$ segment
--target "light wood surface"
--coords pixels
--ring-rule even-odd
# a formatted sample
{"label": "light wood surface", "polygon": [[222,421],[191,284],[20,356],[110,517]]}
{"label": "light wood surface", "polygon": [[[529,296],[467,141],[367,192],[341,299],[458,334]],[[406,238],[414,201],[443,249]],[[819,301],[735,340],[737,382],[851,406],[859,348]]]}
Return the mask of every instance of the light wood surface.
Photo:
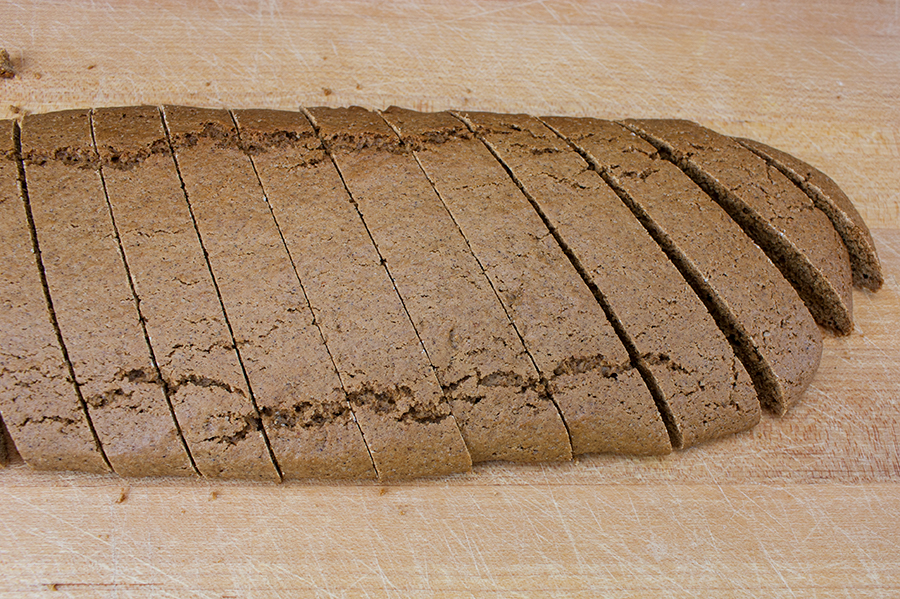
{"label": "light wood surface", "polygon": [[885,288],[876,294],[854,291],[856,330],[849,338],[828,338],[821,368],[805,399],[784,418],[768,417],[747,433],[666,457],[647,460],[595,455],[571,464],[535,466],[482,465],[469,475],[399,484],[306,482],[279,485],[34,473],[18,462],[0,472],[0,596],[129,597],[552,597],[895,597],[900,590],[900,264],[900,2],[697,2],[687,6],[666,2],[409,2],[387,6],[358,2],[155,2],[39,2],[0,1],[0,46],[8,49],[19,76],[0,82],[0,118],[71,107],[171,103],[237,108],[359,104],[380,109],[392,104],[419,109],[461,108],[607,117],[687,117],[727,133],[759,139],[814,163],[843,186],[873,229],[886,274]]}

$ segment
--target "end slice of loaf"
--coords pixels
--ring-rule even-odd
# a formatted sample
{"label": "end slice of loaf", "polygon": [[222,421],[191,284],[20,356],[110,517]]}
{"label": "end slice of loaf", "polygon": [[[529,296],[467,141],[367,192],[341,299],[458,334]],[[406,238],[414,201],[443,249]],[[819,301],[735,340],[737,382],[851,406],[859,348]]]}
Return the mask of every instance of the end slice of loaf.
{"label": "end slice of loaf", "polygon": [[780,171],[802,189],[819,209],[829,218],[848,250],[852,268],[854,285],[877,292],[883,283],[883,275],[880,263],[870,231],[861,216],[847,196],[832,179],[811,165],[787,153],[757,141],[741,138],[736,138],[739,143],[758,155]]}
{"label": "end slice of loaf", "polygon": [[852,329],[851,269],[847,250],[828,218],[783,174],[734,140],[689,121],[675,120],[626,120],[624,124],[641,135],[713,197],[763,250],[795,288],[819,324],[842,334],[848,334]]}

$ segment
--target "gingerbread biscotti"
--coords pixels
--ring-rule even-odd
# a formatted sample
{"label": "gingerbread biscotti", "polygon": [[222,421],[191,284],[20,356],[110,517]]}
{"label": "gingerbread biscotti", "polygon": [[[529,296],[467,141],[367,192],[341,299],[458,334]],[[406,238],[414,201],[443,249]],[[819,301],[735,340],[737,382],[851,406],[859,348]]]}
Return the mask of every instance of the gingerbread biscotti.
{"label": "gingerbread biscotti", "polygon": [[3,420],[23,459],[34,468],[44,470],[76,470],[88,472],[108,472],[108,466],[97,442],[83,402],[73,382],[46,299],[42,273],[40,248],[34,245],[29,203],[20,189],[16,122],[3,120],[0,124],[0,253],[0,329],[2,333],[0,352],[0,410]]}
{"label": "gingerbread biscotti", "polygon": [[883,276],[871,234],[861,216],[847,196],[832,179],[811,165],[793,156],[755,140],[736,138],[739,143],[762,158],[769,164],[775,167],[806,193],[813,202],[831,221],[836,231],[841,237],[848,251],[855,285],[876,292],[883,283]]}
{"label": "gingerbread biscotti", "polygon": [[[260,468],[275,470],[279,462],[272,439],[274,414],[285,408],[280,403],[284,385],[290,383],[279,370],[290,368],[293,361],[303,363],[308,356],[277,353],[298,349],[294,342],[310,335],[309,324],[302,319],[300,291],[290,275],[289,259],[283,248],[249,160],[234,142],[236,135],[233,119],[229,111],[165,105],[163,111],[167,129],[190,210],[216,289],[246,385],[249,423],[253,424],[248,436],[255,439],[257,447],[265,450],[265,457],[259,456]],[[260,345],[260,339],[273,334],[271,342]],[[263,417],[263,406],[269,407],[268,423]],[[283,340],[280,325],[284,323],[288,337]]]}
{"label": "gingerbread biscotti", "polygon": [[753,379],[761,402],[781,414],[803,395],[816,369],[822,353],[821,333],[794,289],[783,279],[767,257],[740,229],[719,206],[674,165],[658,156],[654,147],[631,131],[613,122],[590,119],[573,119],[546,117],[544,121],[578,148],[650,233],[706,304]]}
{"label": "gingerbread biscotti", "polygon": [[670,440],[653,398],[599,305],[535,211],[488,150],[460,121],[448,113],[426,114],[392,107],[382,115],[394,125],[415,154],[496,290],[561,411],[572,441],[573,453],[578,454],[623,450],[635,454],[657,454],[671,452]]}
{"label": "gingerbread biscotti", "polygon": [[778,170],[734,140],[688,121],[672,120],[626,120],[624,124],[644,137],[666,158],[671,160],[718,202],[770,258],[797,290],[818,323],[842,334],[848,334],[852,329],[851,269],[847,248],[825,214],[799,189]]}
{"label": "gingerbread biscotti", "polygon": [[533,116],[466,113],[462,115],[508,168],[530,198],[601,303],[626,345],[632,348],[632,359],[646,379],[669,429],[674,447],[686,447],[753,426],[759,419],[760,407],[749,377],[701,301],[634,216],[596,172],[560,138]]}
{"label": "gingerbread biscotti", "polygon": [[815,373],[822,350],[820,325],[847,334],[852,326],[851,281],[873,291],[883,278],[871,237],[852,205],[828,177],[808,165],[757,142],[728,138],[684,121],[609,121],[469,112],[422,113],[400,109],[226,110],[141,106],[51,113],[0,124],[0,306],[0,416],[19,455],[34,468],[116,473],[127,476],[185,475],[277,481],[294,478],[404,478],[458,473],[486,460],[555,461],[587,453],[662,454],[752,428],[764,407],[780,415],[800,399]]}
{"label": "gingerbread biscotti", "polygon": [[29,199],[48,290],[73,373],[104,452],[114,470],[124,475],[181,475],[193,473],[165,396],[164,386],[153,365],[147,338],[141,328],[137,300],[133,293],[106,198],[93,139],[90,110],[26,116],[22,126],[21,148]]}
{"label": "gingerbread biscotti", "polygon": [[571,459],[571,446],[559,412],[494,291],[463,236],[411,154],[379,115],[362,109],[317,109],[310,110],[322,137],[393,280],[440,381],[474,463],[493,460],[546,461]]}
{"label": "gingerbread biscotti", "polygon": [[251,395],[260,414],[261,430],[282,473],[289,478],[341,476],[355,478],[374,476],[374,470],[331,359],[312,314],[250,157],[240,148],[240,138],[231,114],[223,110],[202,110],[166,106],[165,113],[185,189],[247,378]]}
{"label": "gingerbread biscotti", "polygon": [[407,313],[341,177],[306,118],[301,113],[261,114],[237,113],[248,152],[252,153],[264,189],[312,308],[380,477],[395,478],[454,473],[471,469],[471,459],[441,387]]}
{"label": "gingerbread biscotti", "polygon": [[93,115],[94,130],[108,195],[137,295],[140,299],[141,315],[154,349],[154,354],[185,443],[200,474],[212,478],[270,479],[276,476],[264,444],[256,431],[258,418],[251,405],[242,371],[192,217],[158,108],[146,107],[97,109]]}

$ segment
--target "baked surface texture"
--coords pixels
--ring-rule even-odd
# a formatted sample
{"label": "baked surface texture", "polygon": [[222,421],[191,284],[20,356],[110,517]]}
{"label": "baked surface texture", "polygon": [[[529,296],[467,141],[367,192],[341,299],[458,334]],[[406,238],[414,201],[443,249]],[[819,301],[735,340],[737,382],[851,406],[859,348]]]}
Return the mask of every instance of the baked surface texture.
{"label": "baked surface texture", "polygon": [[259,471],[257,463],[262,454],[262,442],[243,433],[255,416],[249,411],[245,384],[216,292],[169,147],[159,109],[155,107],[95,109],[93,116],[94,131],[108,196],[140,306],[143,323],[152,342],[158,374],[164,380],[174,414],[198,472],[209,478],[255,478]]}
{"label": "baked surface texture", "polygon": [[810,314],[795,291],[761,250],[740,229],[720,207],[673,164],[660,158],[654,147],[629,130],[613,122],[590,119],[570,119],[549,117],[544,120],[574,145],[602,175],[660,245],[705,302],[750,371],[762,404],[782,413],[804,393],[816,369],[822,350],[821,334]]}
{"label": "baked surface texture", "polygon": [[662,156],[672,161],[714,198],[765,252],[797,290],[818,323],[841,334],[848,334],[852,329],[852,276],[848,251],[829,219],[806,194],[776,168],[735,140],[688,121],[659,119],[655,120],[626,120],[624,124],[653,144]]}
{"label": "baked surface texture", "polygon": [[498,298],[461,232],[411,153],[403,151],[400,139],[379,115],[360,108],[343,109],[312,109],[312,114],[396,286],[438,378],[474,462],[497,460],[543,461],[571,459],[571,450],[566,430],[557,409]]}
{"label": "baked surface texture", "polygon": [[447,113],[428,114],[394,108],[385,111],[384,117],[397,128],[405,141],[410,145],[494,286],[559,408],[571,435],[573,454],[619,450],[637,454],[669,453],[671,446],[666,429],[650,393],[598,303],[528,201],[483,144],[459,120]]}
{"label": "baked surface texture", "polygon": [[781,415],[802,397],[822,357],[822,327],[847,335],[852,331],[851,285],[875,291],[883,279],[872,238],[852,204],[831,179],[810,165],[759,142],[728,138],[686,121],[613,121],[469,112],[422,113],[403,109],[210,110],[174,105],[53,112],[0,123],[0,258],[0,415],[19,454],[33,468],[116,473],[125,476],[196,475],[214,478],[404,478],[457,474],[485,461],[555,462],[588,453],[663,454],[753,428],[764,408]]}
{"label": "baked surface texture", "polygon": [[[380,478],[400,478],[454,472],[471,468],[471,459],[436,376],[409,317],[376,248],[336,168],[308,120],[300,113],[258,113],[254,116],[238,112],[238,121],[245,130],[244,141],[258,168],[258,172],[295,267],[330,352]],[[257,134],[249,133],[251,119],[255,120]]]}
{"label": "baked surface texture", "polygon": [[162,383],[153,368],[148,342],[141,328],[138,307],[118,245],[118,236],[110,214],[93,142],[90,110],[26,116],[21,139],[25,178],[32,180],[28,190],[37,243],[41,249],[48,294],[52,299],[57,324],[73,372],[102,449],[114,470],[125,475],[161,475],[190,474],[190,466],[168,407]]}
{"label": "baked surface texture", "polygon": [[3,266],[0,278],[0,325],[2,332],[0,379],[0,407],[5,425],[14,437],[19,452],[33,468],[107,472],[108,468],[92,434],[83,405],[70,378],[65,358],[58,341],[47,306],[40,271],[35,262],[41,258],[33,249],[27,209],[31,207],[21,200],[15,156],[14,121],[3,121],[2,126],[2,146],[0,165],[0,252]]}

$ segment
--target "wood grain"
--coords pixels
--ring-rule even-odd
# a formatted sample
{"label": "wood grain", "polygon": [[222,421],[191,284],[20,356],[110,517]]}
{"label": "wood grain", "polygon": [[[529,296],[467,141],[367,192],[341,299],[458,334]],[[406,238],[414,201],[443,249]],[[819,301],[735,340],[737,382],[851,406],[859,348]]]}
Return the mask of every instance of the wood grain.
{"label": "wood grain", "polygon": [[841,184],[871,227],[884,265],[886,285],[878,294],[854,291],[856,330],[847,338],[828,338],[821,368],[805,398],[783,418],[768,417],[750,432],[661,458],[592,456],[560,466],[481,464],[469,475],[386,486],[373,483],[299,483],[280,485],[161,479],[135,481],[109,476],[38,474],[17,463],[0,471],[0,596],[350,597],[694,597],[891,597],[900,594],[900,431],[900,146],[900,3],[801,2],[618,2],[473,0],[464,4],[412,1],[389,6],[362,2],[158,2],[150,6],[124,1],[51,3],[0,1],[1,37],[19,75],[0,82],[0,118],[73,107],[175,103],[231,108],[359,104],[380,109],[394,104],[422,110],[451,108],[608,117],[689,117],[722,132],[758,139],[815,164]]}
{"label": "wood grain", "polygon": [[527,484],[509,486],[434,484],[398,487],[282,487],[275,494],[264,488],[133,486],[123,494],[120,486],[1,488],[2,503],[17,511],[15,533],[3,535],[18,557],[0,590],[11,596],[20,592],[63,591],[70,596],[303,597],[597,597],[606,589],[611,597],[891,596],[900,585],[900,569],[893,521],[900,504],[893,486],[790,485],[786,486],[731,485],[615,486],[554,485],[538,475]]}

